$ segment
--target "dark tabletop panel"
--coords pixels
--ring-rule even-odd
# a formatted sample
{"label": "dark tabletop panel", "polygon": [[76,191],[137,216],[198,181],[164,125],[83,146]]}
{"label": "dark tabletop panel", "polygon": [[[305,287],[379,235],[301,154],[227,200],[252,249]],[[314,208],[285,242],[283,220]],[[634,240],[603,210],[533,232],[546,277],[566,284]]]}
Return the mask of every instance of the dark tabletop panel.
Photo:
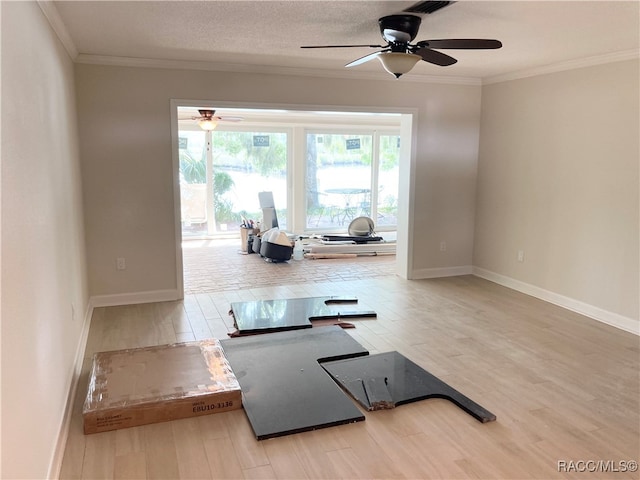
{"label": "dark tabletop panel", "polygon": [[[496,420],[496,416],[430,373],[397,352],[388,352],[359,358],[323,363],[323,368],[329,373],[364,407],[371,411],[375,407],[369,399],[374,398],[384,405],[388,403],[399,405],[430,398],[441,398],[449,400],[483,423]],[[385,385],[388,396],[385,391]]]}
{"label": "dark tabletop panel", "polygon": [[243,398],[243,406],[258,440],[363,420],[364,416],[355,404],[320,366],[319,361],[343,359],[368,355],[368,351],[339,327],[329,326],[311,329],[281,332],[222,340],[224,352],[241,386]]}
{"label": "dark tabletop panel", "polygon": [[264,300],[241,302],[235,302],[231,304],[231,312],[234,318],[234,323],[239,333],[245,334],[266,333],[270,332],[311,328],[313,320],[334,319],[361,317],[376,317],[375,312],[359,310],[352,306],[357,303],[357,298],[349,297],[330,297],[323,297]]}

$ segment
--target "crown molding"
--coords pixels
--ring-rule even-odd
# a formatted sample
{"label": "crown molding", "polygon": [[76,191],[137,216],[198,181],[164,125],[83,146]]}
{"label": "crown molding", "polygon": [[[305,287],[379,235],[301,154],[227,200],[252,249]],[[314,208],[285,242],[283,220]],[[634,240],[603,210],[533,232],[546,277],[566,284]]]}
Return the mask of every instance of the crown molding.
{"label": "crown molding", "polygon": [[[194,70],[279,75],[330,78],[341,78],[359,80],[369,80],[394,82],[398,80],[384,72],[361,72],[353,70],[319,69],[278,66],[220,63],[193,61],[154,59],[130,57],[92,55],[87,54],[79,54],[75,60],[76,63],[85,64],[132,67]],[[481,78],[476,78],[449,76],[419,75],[410,73],[403,76],[401,81],[434,84],[481,85]]]}
{"label": "crown molding", "polygon": [[[155,68],[261,74],[297,76],[323,78],[341,78],[345,79],[395,82],[399,80],[380,72],[366,72],[342,69],[325,69],[243,64],[218,63],[195,61],[173,60],[79,54],[74,59],[75,63],[85,64],[147,68]],[[471,77],[424,75],[410,73],[403,76],[401,81],[428,84],[467,85],[475,86],[491,84],[580,68],[640,58],[640,48],[626,51],[594,56],[483,78]]]}
{"label": "crown molding", "polygon": [[59,13],[53,1],[47,0],[37,0],[37,3],[58,38],[64,47],[71,59],[71,60],[75,61],[78,56],[78,51],[67,28],[59,14]]}
{"label": "crown molding", "polygon": [[546,74],[553,73],[616,62],[636,59],[640,58],[640,49],[633,49],[631,50],[617,52],[601,55],[592,56],[580,59],[557,63],[539,67],[483,78],[481,83],[484,85],[531,77]]}
{"label": "crown molding", "polygon": [[[345,79],[394,82],[398,80],[381,72],[364,72],[355,70],[306,68],[279,66],[221,63],[129,57],[79,54],[74,42],[52,0],[35,0],[70,57],[75,63],[84,64],[146,68],[154,68],[262,74]],[[409,82],[429,84],[468,85],[475,86],[492,84],[581,68],[640,58],[640,48],[635,49],[587,57],[483,78],[471,77],[407,74],[402,77],[402,82]]]}

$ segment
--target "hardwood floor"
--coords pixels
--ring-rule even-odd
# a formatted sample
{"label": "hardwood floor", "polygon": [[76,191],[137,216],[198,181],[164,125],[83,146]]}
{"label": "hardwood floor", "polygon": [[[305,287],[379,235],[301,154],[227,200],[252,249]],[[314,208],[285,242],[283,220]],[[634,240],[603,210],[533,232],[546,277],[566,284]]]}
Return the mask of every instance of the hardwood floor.
{"label": "hardwood floor", "polygon": [[[624,471],[627,462],[640,460],[639,337],[470,275],[443,279],[408,281],[393,277],[326,283],[313,283],[191,295],[183,301],[95,309],[90,331],[83,373],[77,397],[61,475],[64,479],[130,478],[276,478],[293,479],[316,478],[638,478],[638,472]],[[81,410],[91,356],[94,352],[214,337],[225,338],[231,326],[229,303],[234,301],[338,294],[358,296],[360,308],[376,310],[379,318],[358,320],[356,329],[346,330],[372,353],[397,350],[498,416],[496,422],[481,424],[448,401],[433,399],[402,406],[392,410],[366,413],[366,421],[257,442],[242,410],[85,436],[82,432]]]}

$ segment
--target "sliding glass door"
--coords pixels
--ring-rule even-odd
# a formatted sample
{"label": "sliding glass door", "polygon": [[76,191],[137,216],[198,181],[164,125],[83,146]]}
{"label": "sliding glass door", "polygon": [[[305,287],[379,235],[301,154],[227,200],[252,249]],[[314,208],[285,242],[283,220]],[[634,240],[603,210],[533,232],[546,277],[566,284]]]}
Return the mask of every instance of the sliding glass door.
{"label": "sliding glass door", "polygon": [[377,184],[375,206],[375,214],[372,213],[376,226],[380,230],[384,230],[390,228],[394,229],[397,227],[399,174],[400,150],[400,136],[397,134],[383,134],[378,136],[378,150],[376,170],[377,174]]}
{"label": "sliding glass door", "polygon": [[183,237],[206,235],[208,231],[208,224],[212,219],[213,205],[209,205],[207,200],[208,194],[207,180],[208,176],[207,155],[207,143],[206,132],[199,130],[179,130],[179,174],[180,188],[182,233]]}
{"label": "sliding glass door", "polygon": [[371,181],[372,135],[359,135],[320,133],[308,132],[307,137],[306,189],[307,207],[306,228],[327,230],[343,227],[356,217],[368,212],[367,203],[370,202]]}
{"label": "sliding glass door", "polygon": [[223,177],[217,184],[227,187],[214,202],[217,208],[216,219],[227,222],[227,231],[230,227],[237,231],[243,218],[257,222],[262,216],[258,199],[258,192],[272,191],[280,228],[287,229],[287,177],[288,171],[287,132],[241,131],[213,131],[213,149],[214,192],[216,187],[215,174]]}
{"label": "sliding glass door", "polygon": [[398,177],[399,155],[399,134],[363,133],[331,133],[307,131],[306,138],[306,231],[344,231],[355,217],[364,216],[372,218],[378,229],[395,229],[397,220]]}
{"label": "sliding glass door", "polygon": [[259,221],[262,215],[259,205],[258,191],[272,191],[281,229],[287,227],[287,201],[288,132],[284,131],[275,132],[227,130],[204,131],[193,129],[179,131],[179,145],[182,229],[183,236],[209,236],[229,233],[237,234],[244,219]]}

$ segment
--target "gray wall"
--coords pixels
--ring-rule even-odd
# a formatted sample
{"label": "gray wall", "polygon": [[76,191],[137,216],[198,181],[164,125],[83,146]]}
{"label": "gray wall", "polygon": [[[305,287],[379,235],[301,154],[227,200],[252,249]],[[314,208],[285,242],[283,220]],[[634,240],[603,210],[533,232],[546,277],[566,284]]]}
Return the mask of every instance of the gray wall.
{"label": "gray wall", "polygon": [[54,455],[68,394],[74,380],[76,359],[81,354],[83,325],[88,311],[88,296],[82,216],[82,206],[73,69],[73,65],[35,2],[1,2],[2,66],[2,220],[1,238],[2,332],[2,478],[46,478]]}
{"label": "gray wall", "polygon": [[[475,266],[623,317],[619,321],[638,330],[639,300],[639,100],[639,61],[626,61],[483,86],[474,261]],[[525,251],[524,262],[517,262],[517,250]]]}
{"label": "gray wall", "polygon": [[[174,178],[172,159],[170,120],[170,99],[184,99],[283,105],[310,105],[413,108],[419,111],[414,199],[416,207],[412,220],[415,229],[414,242],[421,246],[414,251],[412,268],[415,276],[423,276],[433,268],[470,266],[472,258],[476,168],[480,111],[480,86],[425,84],[389,81],[370,81],[271,75],[87,65],[77,65],[76,70],[90,286],[92,297],[169,291],[176,288],[176,268],[172,182]],[[127,270],[116,271],[115,260],[118,256],[127,258]],[[439,244],[443,240],[448,242],[447,252],[440,252]]]}

